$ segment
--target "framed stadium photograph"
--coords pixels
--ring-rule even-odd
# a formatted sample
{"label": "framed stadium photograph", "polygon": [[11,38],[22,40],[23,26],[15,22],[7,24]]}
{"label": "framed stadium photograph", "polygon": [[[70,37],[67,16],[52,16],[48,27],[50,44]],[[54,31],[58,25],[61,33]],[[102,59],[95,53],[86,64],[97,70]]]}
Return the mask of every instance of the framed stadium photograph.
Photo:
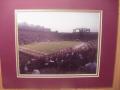
{"label": "framed stadium photograph", "polygon": [[29,77],[34,78],[46,78],[50,77],[55,78],[63,78],[84,77],[99,77],[100,61],[101,38],[102,26],[102,11],[98,10],[67,10],[15,10],[15,15],[16,37],[16,53],[17,59],[16,57],[17,76],[21,78]]}
{"label": "framed stadium photograph", "polygon": [[118,10],[118,0],[84,0],[29,0],[29,4],[27,0],[3,0],[0,4],[0,12],[1,10],[0,19],[0,54],[1,64],[2,84],[3,88],[17,89],[24,88],[26,89],[44,88],[91,88],[112,87],[113,83],[114,70],[115,62],[117,30]]}

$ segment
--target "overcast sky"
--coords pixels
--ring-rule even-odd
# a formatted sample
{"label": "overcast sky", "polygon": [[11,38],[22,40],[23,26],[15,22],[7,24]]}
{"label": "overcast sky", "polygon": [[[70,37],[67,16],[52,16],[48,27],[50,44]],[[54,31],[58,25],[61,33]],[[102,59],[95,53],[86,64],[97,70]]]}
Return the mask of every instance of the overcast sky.
{"label": "overcast sky", "polygon": [[26,23],[35,25],[39,25],[44,27],[52,29],[50,30],[52,31],[67,32],[73,32],[73,29],[78,28],[90,28],[92,32],[98,32],[100,28],[100,13],[95,13],[91,12],[93,13],[87,12],[55,12],[57,11],[53,12],[48,11],[46,12],[37,11],[35,12],[28,11],[24,12],[26,11],[22,12],[24,11],[20,11],[18,12],[17,13],[17,22],[20,23],[26,22]]}

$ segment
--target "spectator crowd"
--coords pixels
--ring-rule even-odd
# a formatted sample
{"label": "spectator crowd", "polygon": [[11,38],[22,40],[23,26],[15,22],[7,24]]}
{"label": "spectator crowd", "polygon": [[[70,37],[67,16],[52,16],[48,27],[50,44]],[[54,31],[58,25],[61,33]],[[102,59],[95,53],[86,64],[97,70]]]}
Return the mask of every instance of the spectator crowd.
{"label": "spectator crowd", "polygon": [[24,74],[28,73],[33,74],[31,73],[36,74],[64,74],[68,73],[72,74],[76,73],[80,74],[78,73],[96,73],[97,56],[97,41],[95,40],[91,41],[85,42],[82,43],[84,44],[77,47],[72,47],[63,49],[51,54],[47,55],[48,54],[43,55],[39,58],[31,58],[25,63],[23,64],[25,65],[20,64],[20,72]]}

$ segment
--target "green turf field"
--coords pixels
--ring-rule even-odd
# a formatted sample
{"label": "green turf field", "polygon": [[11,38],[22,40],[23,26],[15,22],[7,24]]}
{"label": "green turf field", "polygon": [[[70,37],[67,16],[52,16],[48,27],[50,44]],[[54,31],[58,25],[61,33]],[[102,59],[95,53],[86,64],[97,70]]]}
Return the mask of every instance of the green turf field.
{"label": "green turf field", "polygon": [[51,41],[53,42],[45,42],[33,43],[25,45],[20,46],[21,48],[25,48],[31,50],[32,51],[33,50],[37,52],[51,53],[58,51],[58,50],[70,47],[73,47],[81,43],[78,41],[57,41],[59,42],[55,41]]}

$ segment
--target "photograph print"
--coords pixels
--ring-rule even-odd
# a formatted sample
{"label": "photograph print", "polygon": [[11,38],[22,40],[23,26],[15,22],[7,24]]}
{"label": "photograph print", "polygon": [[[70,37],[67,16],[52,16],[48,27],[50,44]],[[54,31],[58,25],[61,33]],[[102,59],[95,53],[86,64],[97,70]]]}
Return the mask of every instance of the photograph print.
{"label": "photograph print", "polygon": [[80,77],[99,76],[100,65],[101,33],[101,24],[102,16],[101,11],[89,10],[37,10],[15,10],[15,19],[16,49],[16,72],[18,77],[53,77]]}

